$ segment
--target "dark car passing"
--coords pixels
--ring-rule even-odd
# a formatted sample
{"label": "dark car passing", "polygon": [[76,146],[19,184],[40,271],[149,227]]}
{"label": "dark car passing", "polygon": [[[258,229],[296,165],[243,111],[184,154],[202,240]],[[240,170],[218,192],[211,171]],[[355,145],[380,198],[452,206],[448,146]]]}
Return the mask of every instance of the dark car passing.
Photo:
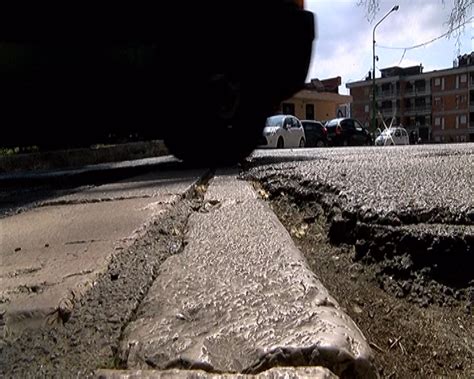
{"label": "dark car passing", "polygon": [[322,122],[311,120],[302,120],[301,122],[303,126],[305,132],[306,140],[306,147],[323,147],[328,145],[327,136],[327,130]]}
{"label": "dark car passing", "polygon": [[325,125],[327,132],[328,145],[333,146],[353,146],[372,145],[372,139],[368,131],[360,122],[355,119],[349,118],[339,118],[328,121]]}

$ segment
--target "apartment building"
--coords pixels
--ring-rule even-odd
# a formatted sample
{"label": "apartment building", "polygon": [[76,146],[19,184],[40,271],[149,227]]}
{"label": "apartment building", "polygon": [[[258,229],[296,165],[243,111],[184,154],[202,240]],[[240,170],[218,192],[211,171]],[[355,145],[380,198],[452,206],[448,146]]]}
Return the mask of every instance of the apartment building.
{"label": "apartment building", "polygon": [[313,79],[309,82],[305,84],[305,87],[291,98],[286,100],[280,104],[279,113],[287,114],[291,114],[301,119],[305,119],[322,121],[338,117],[349,117],[349,105],[352,101],[352,96],[339,94],[339,87],[341,84],[341,77],[336,77],[323,80]]}
{"label": "apartment building", "polygon": [[[433,71],[424,73],[422,65],[403,68],[399,67],[386,68],[381,70],[381,78],[375,78],[375,91],[377,122],[377,127],[381,126],[381,117],[389,122],[395,116],[395,124],[402,125],[411,133],[412,132],[426,142],[461,142],[474,141],[474,52],[459,57],[453,68]],[[371,126],[372,108],[372,97],[373,83],[370,74],[364,81],[353,82],[346,85],[353,99],[352,108],[352,115],[367,126]]]}

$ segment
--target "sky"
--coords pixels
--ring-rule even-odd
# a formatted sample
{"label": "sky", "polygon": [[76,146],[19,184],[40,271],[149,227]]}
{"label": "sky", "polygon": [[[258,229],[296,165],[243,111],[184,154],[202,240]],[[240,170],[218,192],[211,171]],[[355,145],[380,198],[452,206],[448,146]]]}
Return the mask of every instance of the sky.
{"label": "sky", "polygon": [[449,39],[445,37],[426,46],[407,51],[403,57],[404,50],[383,49],[382,46],[395,47],[407,47],[426,42],[445,33],[447,29],[446,23],[454,0],[445,0],[445,6],[441,0],[380,0],[380,9],[373,22],[367,19],[365,8],[357,6],[357,0],[306,0],[306,7],[316,15],[317,37],[313,45],[313,55],[307,79],[314,78],[324,79],[341,75],[342,83],[339,93],[348,94],[345,83],[362,80],[372,68],[372,33],[374,25],[395,5],[399,5],[399,10],[390,14],[376,29],[376,55],[379,59],[376,63],[376,77],[381,76],[377,68],[396,66],[405,67],[422,64],[424,68],[423,72],[453,67],[453,60],[460,54],[474,52],[474,20],[467,24],[462,32],[459,47],[453,37]]}

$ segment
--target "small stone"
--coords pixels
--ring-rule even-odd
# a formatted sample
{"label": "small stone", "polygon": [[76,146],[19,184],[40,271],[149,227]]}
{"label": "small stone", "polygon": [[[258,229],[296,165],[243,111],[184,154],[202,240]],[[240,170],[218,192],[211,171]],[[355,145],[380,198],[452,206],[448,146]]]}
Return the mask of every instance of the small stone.
{"label": "small stone", "polygon": [[45,248],[48,248],[50,246],[49,243],[46,243],[45,246]]}
{"label": "small stone", "polygon": [[21,251],[21,247],[18,247],[13,250],[16,252],[17,252]]}
{"label": "small stone", "polygon": [[357,314],[359,314],[363,313],[362,307],[361,309],[358,305],[354,305],[353,307],[353,311]]}

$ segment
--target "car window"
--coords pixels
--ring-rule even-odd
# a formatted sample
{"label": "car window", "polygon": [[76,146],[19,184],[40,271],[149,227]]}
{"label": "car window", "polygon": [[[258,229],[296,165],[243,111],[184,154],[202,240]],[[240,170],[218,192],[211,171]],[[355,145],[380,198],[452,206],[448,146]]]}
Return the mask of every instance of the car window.
{"label": "car window", "polygon": [[292,126],[292,117],[288,117],[285,119],[284,126],[287,128],[291,128]]}
{"label": "car window", "polygon": [[284,119],[284,117],[282,116],[271,116],[273,117],[269,117],[266,121],[266,126],[271,126],[282,127]]}
{"label": "car window", "polygon": [[403,137],[407,137],[407,132],[404,130],[402,130],[402,135]]}
{"label": "car window", "polygon": [[293,127],[296,128],[301,128],[301,126],[302,126],[300,121],[298,119],[294,118],[293,119]]}
{"label": "car window", "polygon": [[355,127],[358,128],[356,129],[361,131],[365,129],[363,127],[362,125],[359,121],[355,120],[354,119]]}
{"label": "car window", "polygon": [[341,127],[345,130],[354,130],[355,128],[353,120],[344,120],[342,121],[341,122]]}

